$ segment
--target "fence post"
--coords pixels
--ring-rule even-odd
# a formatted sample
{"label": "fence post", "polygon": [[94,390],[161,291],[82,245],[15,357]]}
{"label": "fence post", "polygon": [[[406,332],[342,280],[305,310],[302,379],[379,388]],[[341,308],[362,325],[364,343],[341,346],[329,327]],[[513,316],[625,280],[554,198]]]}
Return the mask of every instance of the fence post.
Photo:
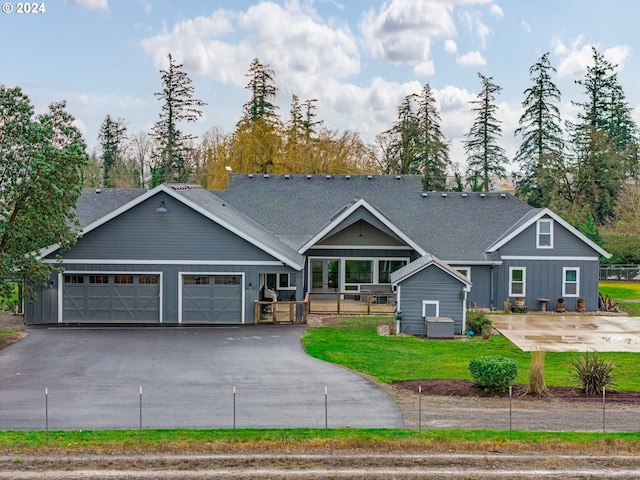
{"label": "fence post", "polygon": [[235,384],[232,388],[233,406],[233,436],[234,442],[236,439],[236,387]]}
{"label": "fence post", "polygon": [[49,388],[45,387],[45,432],[46,440],[48,443],[49,437],[49,428],[48,407],[48,389]]}
{"label": "fence post", "polygon": [[421,405],[422,399],[422,387],[420,384],[418,387],[418,417],[419,415],[418,422],[418,428],[420,434],[422,430],[421,428],[422,412]]}
{"label": "fence post", "polygon": [[510,440],[512,440],[512,387],[510,384],[509,389],[509,426]]}
{"label": "fence post", "polygon": [[328,388],[329,387],[325,386],[324,391],[325,415],[325,435],[328,436]]}
{"label": "fence post", "polygon": [[142,442],[142,430],[143,426],[142,419],[142,400],[143,388],[140,384],[139,389],[139,442]]}
{"label": "fence post", "polygon": [[603,386],[602,395],[602,414],[603,436],[603,440],[605,440],[606,432],[606,392],[606,386]]}

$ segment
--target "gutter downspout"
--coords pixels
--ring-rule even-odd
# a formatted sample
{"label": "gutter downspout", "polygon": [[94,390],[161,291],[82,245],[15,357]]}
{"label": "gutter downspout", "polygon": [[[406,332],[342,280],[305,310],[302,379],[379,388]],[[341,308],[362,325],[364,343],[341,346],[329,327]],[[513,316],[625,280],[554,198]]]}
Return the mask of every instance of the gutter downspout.
{"label": "gutter downspout", "polygon": [[490,309],[491,311],[495,311],[495,294],[494,275],[495,265],[491,265],[490,272]]}

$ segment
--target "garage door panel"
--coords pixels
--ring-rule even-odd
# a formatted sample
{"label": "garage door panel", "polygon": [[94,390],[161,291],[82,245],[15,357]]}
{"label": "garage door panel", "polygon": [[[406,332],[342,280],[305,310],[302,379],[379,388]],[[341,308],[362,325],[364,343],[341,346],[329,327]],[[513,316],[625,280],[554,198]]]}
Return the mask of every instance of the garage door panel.
{"label": "garage door panel", "polygon": [[[110,323],[158,323],[160,319],[160,304],[159,275],[121,275],[86,275],[75,274],[65,275],[63,291],[63,322]],[[145,283],[141,286],[137,281],[142,278]]]}
{"label": "garage door panel", "polygon": [[182,292],[182,323],[209,323],[236,324],[242,322],[242,286],[241,277],[237,275],[219,275],[197,276],[185,275],[183,279]]}

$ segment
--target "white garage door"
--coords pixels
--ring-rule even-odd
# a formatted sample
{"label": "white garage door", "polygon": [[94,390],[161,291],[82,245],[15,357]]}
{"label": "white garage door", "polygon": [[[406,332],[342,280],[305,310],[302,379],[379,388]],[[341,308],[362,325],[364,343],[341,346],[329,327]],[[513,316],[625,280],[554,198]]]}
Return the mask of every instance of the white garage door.
{"label": "white garage door", "polygon": [[109,323],[158,323],[160,319],[160,276],[156,274],[64,274],[62,322]]}
{"label": "white garage door", "polygon": [[198,323],[205,324],[209,323],[232,324],[242,323],[242,275],[214,274],[201,275],[197,274],[182,275],[182,323]]}

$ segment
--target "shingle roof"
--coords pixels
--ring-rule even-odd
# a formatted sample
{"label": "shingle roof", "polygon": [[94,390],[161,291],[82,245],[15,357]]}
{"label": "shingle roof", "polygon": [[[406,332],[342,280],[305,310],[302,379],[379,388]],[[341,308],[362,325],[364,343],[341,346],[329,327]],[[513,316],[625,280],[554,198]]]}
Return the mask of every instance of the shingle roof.
{"label": "shingle roof", "polygon": [[391,273],[391,284],[397,284],[410,277],[416,273],[430,265],[435,265],[445,272],[455,278],[468,287],[470,287],[471,283],[468,279],[451,267],[437,258],[429,254],[427,254]]}
{"label": "shingle roof", "polygon": [[231,174],[228,189],[215,193],[297,249],[326,224],[328,220],[356,198],[364,199],[425,250],[446,262],[487,261],[485,250],[533,208],[510,195],[497,193],[422,193],[421,176],[365,175],[252,175]]}
{"label": "shingle roof", "polygon": [[142,189],[115,189],[107,188],[99,189],[85,188],[78,199],[75,211],[77,217],[81,228],[85,227],[126,204],[132,200],[144,194],[148,190]]}

